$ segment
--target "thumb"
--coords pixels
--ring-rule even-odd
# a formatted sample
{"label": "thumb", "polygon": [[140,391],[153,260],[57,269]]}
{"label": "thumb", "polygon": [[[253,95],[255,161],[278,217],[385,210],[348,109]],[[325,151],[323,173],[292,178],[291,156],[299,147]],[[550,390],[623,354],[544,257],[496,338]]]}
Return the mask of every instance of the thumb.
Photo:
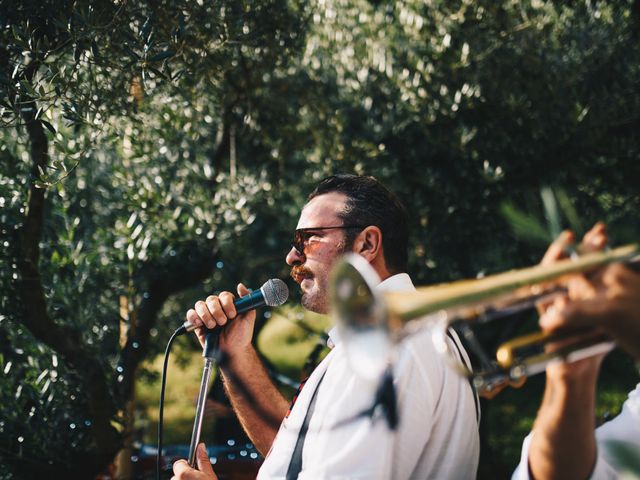
{"label": "thumb", "polygon": [[208,476],[214,479],[218,478],[214,472],[204,443],[200,443],[197,448],[196,455],[198,470]]}
{"label": "thumb", "polygon": [[237,287],[237,292],[240,297],[246,296],[247,295],[251,293],[249,289],[242,283],[239,283]]}
{"label": "thumb", "polygon": [[[256,318],[256,313],[255,308],[244,313],[241,317],[242,321],[245,325],[252,326]],[[252,292],[242,283],[237,284],[237,292],[239,297],[244,297],[250,294]],[[249,335],[248,338],[244,338],[250,343],[251,341],[251,335]]]}

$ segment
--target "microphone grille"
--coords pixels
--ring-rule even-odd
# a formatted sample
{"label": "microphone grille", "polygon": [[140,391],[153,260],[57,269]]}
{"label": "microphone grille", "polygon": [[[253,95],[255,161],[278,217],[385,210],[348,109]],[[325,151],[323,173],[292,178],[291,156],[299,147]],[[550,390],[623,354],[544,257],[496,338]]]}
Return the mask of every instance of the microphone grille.
{"label": "microphone grille", "polygon": [[277,279],[270,279],[261,287],[264,296],[265,304],[272,307],[282,305],[287,301],[289,294],[288,288],[284,281]]}

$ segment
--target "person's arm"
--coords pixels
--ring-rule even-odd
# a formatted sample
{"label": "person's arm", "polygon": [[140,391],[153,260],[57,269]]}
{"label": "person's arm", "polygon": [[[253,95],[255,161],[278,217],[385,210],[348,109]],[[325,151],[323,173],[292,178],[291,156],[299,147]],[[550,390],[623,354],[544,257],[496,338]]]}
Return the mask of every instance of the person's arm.
{"label": "person's arm", "polygon": [[[597,457],[597,451],[595,435],[595,399],[597,378],[603,355],[599,355],[568,364],[553,364],[547,367],[547,381],[541,405],[535,421],[528,454],[528,470],[533,478],[545,479],[588,478],[593,470]],[[546,264],[551,263],[564,256],[566,251],[573,241],[573,234],[566,232],[550,246],[541,263]],[[603,224],[597,224],[583,237],[582,248],[586,251],[593,251],[603,248],[606,243],[606,232]],[[572,299],[589,298],[595,294],[592,285],[581,276],[569,287],[569,295]],[[559,298],[546,311],[543,317],[563,310],[573,300],[570,298]]]}
{"label": "person's arm", "polygon": [[[226,389],[230,397],[231,403],[244,429],[260,453],[266,455],[272,444],[280,423],[286,415],[288,403],[272,382],[251,343],[256,315],[253,310],[239,316],[233,303],[235,296],[229,292],[223,292],[217,296],[209,296],[206,300],[197,302],[194,307],[187,312],[186,319],[198,327],[205,326],[210,329],[224,327],[220,334],[220,348],[226,355],[225,363],[221,367]],[[202,328],[197,328],[196,333],[201,344],[204,345],[206,330]],[[248,295],[249,290],[240,283],[237,290],[240,296]]]}
{"label": "person's arm", "polygon": [[262,455],[266,456],[274,440],[280,425],[286,414],[289,404],[272,382],[264,366],[253,348],[249,348],[242,353],[229,358],[227,365],[223,366],[221,370],[225,383],[225,388],[228,393],[231,403],[243,428],[255,446]]}
{"label": "person's arm", "polygon": [[[606,461],[598,447],[605,431],[615,430],[614,438],[625,438],[625,434],[620,435],[620,429],[626,431],[624,420],[616,420],[597,437],[594,433],[595,413],[595,394],[597,375],[602,358],[599,356],[570,364],[554,365],[547,368],[547,383],[542,403],[531,435],[525,440],[521,462],[514,475],[514,479],[537,478],[616,478],[615,466]],[[640,359],[640,275],[623,265],[614,263],[587,277],[579,277],[569,287],[569,296],[544,313],[540,320],[540,326],[546,331],[576,328],[589,328],[606,333],[628,352]],[[602,248],[606,241],[604,225],[598,224],[586,235],[583,244],[590,250]],[[572,235],[567,232],[549,248],[543,263],[555,261],[572,241]],[[635,432],[633,438],[639,437]]]}
{"label": "person's arm", "polygon": [[[587,478],[592,473],[598,457],[595,434],[595,390],[600,358],[582,360],[574,364],[553,366],[547,369],[547,384],[542,404],[535,423],[529,454],[529,469],[534,478]],[[540,325],[547,330],[562,328],[590,328],[602,331],[610,335],[628,352],[640,359],[640,275],[622,265],[610,265],[582,284],[574,285],[570,292],[571,299],[560,308],[551,309],[541,318]]]}
{"label": "person's arm", "polygon": [[[529,471],[534,479],[588,479],[596,462],[597,450],[595,436],[595,395],[598,371],[597,366],[587,365],[580,366],[572,365],[574,369],[582,369],[579,373],[566,371],[566,367],[562,366],[564,372],[548,375],[543,400],[534,424],[533,433],[529,450]],[[589,359],[583,362],[593,362]]]}

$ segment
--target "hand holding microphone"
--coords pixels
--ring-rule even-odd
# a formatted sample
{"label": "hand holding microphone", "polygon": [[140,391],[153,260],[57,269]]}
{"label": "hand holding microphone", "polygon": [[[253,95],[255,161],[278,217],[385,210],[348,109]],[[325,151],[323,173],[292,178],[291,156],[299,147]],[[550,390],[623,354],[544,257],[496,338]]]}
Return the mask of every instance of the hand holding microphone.
{"label": "hand holding microphone", "polygon": [[[242,284],[238,285],[237,291],[240,298],[236,298],[231,292],[226,291],[217,295],[211,295],[204,300],[196,302],[194,308],[189,310],[186,315],[187,320],[180,329],[183,333],[203,326],[209,329],[228,325],[220,334],[220,347],[227,351],[245,348],[249,346],[251,342],[255,320],[255,309],[264,306],[279,306],[286,302],[288,295],[288,288],[282,280],[276,279],[270,279],[258,290],[251,292]],[[200,343],[204,345],[206,331],[199,329],[197,333]]]}

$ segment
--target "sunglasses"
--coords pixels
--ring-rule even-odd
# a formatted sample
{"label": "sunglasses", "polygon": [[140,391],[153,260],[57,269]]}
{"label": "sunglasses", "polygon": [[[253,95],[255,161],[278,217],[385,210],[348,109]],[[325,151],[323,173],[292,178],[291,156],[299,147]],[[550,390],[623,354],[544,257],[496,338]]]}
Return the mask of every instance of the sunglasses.
{"label": "sunglasses", "polygon": [[294,239],[291,245],[296,251],[298,255],[302,256],[310,238],[318,231],[337,229],[362,229],[366,227],[362,225],[343,225],[339,226],[319,227],[304,228],[295,230],[294,235]]}

